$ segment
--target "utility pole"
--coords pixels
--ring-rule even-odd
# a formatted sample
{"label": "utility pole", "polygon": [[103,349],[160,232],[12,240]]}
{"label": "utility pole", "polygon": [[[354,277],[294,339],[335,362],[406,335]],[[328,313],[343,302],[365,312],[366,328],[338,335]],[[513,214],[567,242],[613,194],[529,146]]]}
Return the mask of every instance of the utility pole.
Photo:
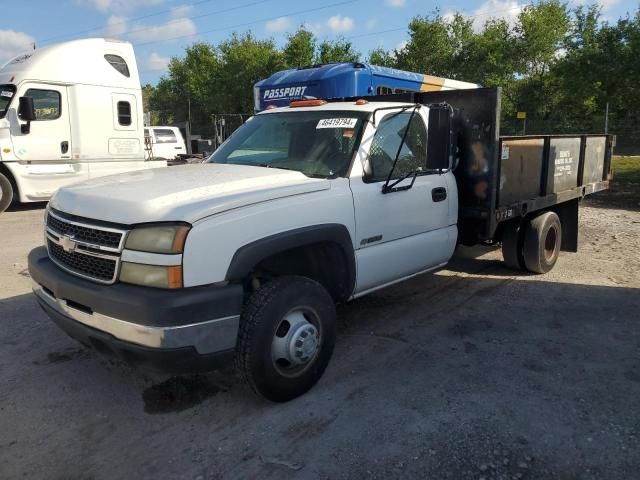
{"label": "utility pole", "polygon": [[605,121],[604,131],[606,135],[608,132],[608,125],[609,107],[609,102],[606,102]]}

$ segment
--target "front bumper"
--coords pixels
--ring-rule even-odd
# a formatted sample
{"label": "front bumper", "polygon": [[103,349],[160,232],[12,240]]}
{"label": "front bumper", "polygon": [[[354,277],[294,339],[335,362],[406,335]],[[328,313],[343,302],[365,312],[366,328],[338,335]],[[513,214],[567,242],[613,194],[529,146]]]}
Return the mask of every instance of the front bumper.
{"label": "front bumper", "polygon": [[33,290],[45,312],[65,331],[74,338],[105,353],[110,353],[133,363],[140,363],[166,371],[186,371],[212,367],[231,355],[235,348],[243,296],[242,287],[238,285],[197,287],[177,290],[164,290],[124,284],[102,285],[77,277],[60,269],[50,260],[44,247],[33,249],[29,256],[29,269],[33,282]]}

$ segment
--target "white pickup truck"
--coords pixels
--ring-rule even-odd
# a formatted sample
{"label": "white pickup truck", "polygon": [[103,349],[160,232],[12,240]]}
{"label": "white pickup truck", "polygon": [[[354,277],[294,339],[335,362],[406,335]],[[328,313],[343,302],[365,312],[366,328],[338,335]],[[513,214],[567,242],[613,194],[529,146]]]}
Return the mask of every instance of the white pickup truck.
{"label": "white pickup truck", "polygon": [[[45,245],[30,252],[29,267],[37,298],[48,315],[71,336],[100,351],[176,373],[211,367],[233,356],[245,379],[257,393],[273,401],[285,401],[305,393],[319,380],[329,362],[336,339],[335,303],[348,301],[407,278],[445,266],[459,242],[502,241],[507,263],[541,273],[553,267],[561,248],[571,249],[572,237],[577,236],[577,202],[582,195],[606,188],[610,137],[598,136],[602,161],[593,176],[587,165],[590,136],[577,137],[580,152],[575,161],[575,186],[556,193],[552,182],[541,182],[556,158],[566,167],[567,154],[550,155],[552,137],[540,137],[545,155],[537,175],[529,179],[541,190],[533,197],[515,198],[507,172],[519,175],[530,170],[509,167],[509,147],[516,152],[522,139],[498,139],[499,90],[412,94],[402,102],[305,100],[257,114],[231,136],[204,164],[142,171],[101,178],[59,189],[46,208]],[[499,203],[497,193],[511,194],[509,206]],[[530,157],[537,137],[526,138]]]}

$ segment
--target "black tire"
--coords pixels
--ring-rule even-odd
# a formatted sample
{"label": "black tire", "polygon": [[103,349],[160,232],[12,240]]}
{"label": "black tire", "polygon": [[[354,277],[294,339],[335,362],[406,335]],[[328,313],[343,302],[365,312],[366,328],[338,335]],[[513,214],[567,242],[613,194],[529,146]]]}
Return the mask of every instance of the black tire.
{"label": "black tire", "polygon": [[[305,277],[293,276],[285,276],[273,280],[263,285],[253,293],[244,307],[240,324],[236,362],[241,374],[250,386],[258,395],[275,402],[284,402],[300,396],[311,389],[324,373],[333,352],[336,337],[335,320],[335,305],[329,293],[318,283]],[[294,328],[289,324],[290,331],[286,330],[290,314],[300,315],[316,328],[317,337],[313,337],[314,353],[305,364],[301,365],[274,358],[277,354],[275,346],[277,336],[282,343],[291,338],[288,344],[293,349]],[[307,341],[305,334],[303,341]]]}
{"label": "black tire", "polygon": [[502,252],[505,265],[509,268],[522,271],[525,270],[525,265],[522,250],[522,242],[521,236],[522,230],[518,221],[512,221],[506,224],[502,236]]}
{"label": "black tire", "polygon": [[536,273],[547,273],[553,268],[558,258],[560,250],[562,238],[562,231],[560,219],[556,213],[552,212],[546,212],[531,219],[524,233],[523,256],[527,270]]}
{"label": "black tire", "polygon": [[0,214],[6,210],[13,200],[14,193],[12,185],[8,178],[1,173],[0,174]]}

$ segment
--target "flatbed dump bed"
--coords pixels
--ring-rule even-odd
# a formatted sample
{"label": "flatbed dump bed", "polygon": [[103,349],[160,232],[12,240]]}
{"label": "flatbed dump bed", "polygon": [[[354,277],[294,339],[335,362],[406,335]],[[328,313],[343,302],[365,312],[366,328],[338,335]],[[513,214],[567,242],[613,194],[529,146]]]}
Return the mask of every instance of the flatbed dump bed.
{"label": "flatbed dump bed", "polygon": [[451,106],[453,111],[451,153],[457,157],[454,170],[459,192],[459,238],[461,243],[468,245],[484,242],[501,242],[506,223],[518,223],[534,213],[543,210],[553,210],[561,216],[563,227],[562,250],[577,251],[577,202],[585,196],[606,189],[611,176],[611,158],[615,140],[614,135],[560,135],[500,136],[501,88],[479,88],[475,89],[431,92],[414,92],[366,97],[370,101],[398,101],[425,105],[444,104]]}

